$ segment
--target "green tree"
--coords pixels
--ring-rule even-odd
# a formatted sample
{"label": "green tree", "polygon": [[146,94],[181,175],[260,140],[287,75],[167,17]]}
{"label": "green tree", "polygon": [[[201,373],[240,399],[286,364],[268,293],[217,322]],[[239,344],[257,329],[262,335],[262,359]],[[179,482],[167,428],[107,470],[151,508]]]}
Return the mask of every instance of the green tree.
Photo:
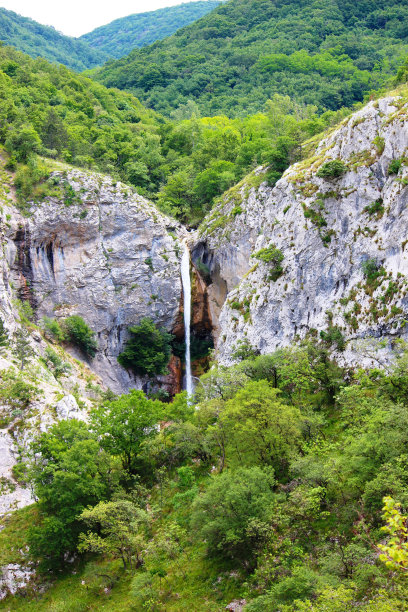
{"label": "green tree", "polygon": [[62,120],[55,109],[51,108],[48,113],[43,123],[41,135],[43,144],[50,150],[55,150],[59,155],[62,150],[66,148],[68,141],[68,134]]}
{"label": "green tree", "polygon": [[378,547],[381,551],[380,560],[385,563],[387,567],[395,571],[408,572],[408,518],[401,511],[401,504],[397,503],[392,497],[384,497],[383,518],[387,525],[382,529],[389,537],[386,544],[379,544]]}
{"label": "green tree", "polygon": [[20,327],[15,334],[14,339],[14,351],[20,363],[20,370],[23,371],[30,360],[34,353],[29,340],[29,336],[28,332],[24,329]]}
{"label": "green tree", "polygon": [[135,474],[140,470],[145,470],[144,458],[140,456],[143,443],[156,435],[158,424],[163,414],[163,406],[160,402],[147,399],[142,391],[132,390],[128,395],[124,395],[102,407],[93,411],[91,415],[91,425],[96,435],[100,438],[102,446],[111,454],[120,457],[125,470],[131,474]]}
{"label": "green tree", "polygon": [[122,560],[124,569],[134,570],[143,564],[143,552],[146,548],[147,538],[147,529],[150,522],[148,513],[128,500],[118,500],[120,501],[100,502],[95,506],[85,509],[78,518],[86,524],[91,530],[79,535],[78,551],[83,552],[88,551],[103,554],[107,554]]}
{"label": "green tree", "polygon": [[95,332],[87,325],[83,318],[77,315],[73,315],[63,320],[63,328],[69,341],[78,346],[81,350],[92,358],[95,356],[98,346],[95,336]]}
{"label": "green tree", "polygon": [[219,418],[223,426],[226,437],[226,451],[227,463],[233,465],[272,465],[280,476],[285,474],[291,459],[296,453],[299,447],[301,439],[301,417],[298,409],[287,405],[279,400],[279,391],[270,387],[266,381],[249,383],[226,402],[225,407],[221,410]]}
{"label": "green tree", "polygon": [[118,357],[118,362],[124,367],[132,370],[138,374],[151,376],[155,374],[164,374],[170,358],[171,352],[171,342],[174,337],[164,329],[158,329],[152,320],[148,318],[143,318],[139,325],[130,327],[128,330],[131,336],[126,343],[123,351]]}
{"label": "green tree", "polygon": [[32,444],[33,462],[31,472],[31,479],[35,494],[38,499],[39,519],[29,530],[29,539],[30,551],[33,556],[42,560],[43,566],[56,567],[62,564],[66,553],[76,551],[79,535],[83,529],[83,524],[79,518],[85,508],[96,504],[101,500],[109,499],[118,486],[121,473],[119,466],[106,452],[102,451],[98,442],[85,423],[74,420],[61,422],[51,427],[49,431],[38,436]]}
{"label": "green tree", "polygon": [[257,466],[249,468],[240,468],[234,471],[227,471],[217,476],[213,476],[206,490],[196,498],[192,510],[191,526],[206,543],[211,554],[216,554],[232,558],[245,559],[247,563],[252,560],[257,546],[260,542],[259,534],[268,523],[274,511],[275,500],[273,471],[269,468],[263,469]]}
{"label": "green tree", "polygon": [[15,156],[18,161],[26,162],[31,154],[39,151],[41,146],[41,140],[35,128],[30,124],[23,124],[10,133],[5,143],[6,150]]}

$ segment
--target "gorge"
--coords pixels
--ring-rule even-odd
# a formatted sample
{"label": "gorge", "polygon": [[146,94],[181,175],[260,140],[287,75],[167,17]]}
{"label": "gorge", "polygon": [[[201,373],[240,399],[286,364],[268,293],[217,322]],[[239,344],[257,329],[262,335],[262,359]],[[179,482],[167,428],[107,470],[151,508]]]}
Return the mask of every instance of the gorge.
{"label": "gorge", "polygon": [[[35,357],[35,376],[43,391],[31,405],[32,417],[17,425],[13,422],[2,430],[0,450],[1,477],[13,484],[2,499],[2,513],[32,503],[30,491],[14,481],[13,470],[38,431],[44,431],[61,418],[86,420],[95,398],[95,384],[119,394],[134,389],[169,392],[170,397],[181,390],[181,363],[185,364],[185,387],[189,398],[193,395],[193,371],[207,355],[213,340],[219,365],[235,364],[237,347],[246,346],[256,354],[268,354],[309,337],[324,338],[332,356],[349,368],[356,364],[390,366],[395,345],[401,340],[407,340],[408,266],[406,239],[408,190],[405,162],[393,163],[406,158],[408,137],[407,101],[396,94],[368,104],[318,141],[305,143],[310,154],[287,170],[275,186],[269,186],[264,166],[258,168],[236,187],[227,192],[197,230],[191,232],[127,186],[102,175],[66,167],[51,173],[52,181],[62,192],[32,204],[28,215],[20,213],[11,200],[1,210],[2,242],[0,288],[1,311],[10,334],[21,326],[15,306],[16,297],[30,304],[37,324],[44,316],[58,321],[79,314],[96,332],[98,348],[94,358],[86,358],[74,345],[65,345],[66,355],[72,369],[69,378],[55,378],[44,365],[49,340],[33,325],[29,341]],[[128,328],[146,317],[175,336],[181,348],[173,355],[168,373],[149,380],[121,367],[116,360],[129,336]],[[0,357],[1,370],[12,367],[12,356],[4,352]],[[375,273],[370,278],[367,261]],[[65,194],[74,194],[67,205]],[[331,175],[331,167],[341,168]]]}

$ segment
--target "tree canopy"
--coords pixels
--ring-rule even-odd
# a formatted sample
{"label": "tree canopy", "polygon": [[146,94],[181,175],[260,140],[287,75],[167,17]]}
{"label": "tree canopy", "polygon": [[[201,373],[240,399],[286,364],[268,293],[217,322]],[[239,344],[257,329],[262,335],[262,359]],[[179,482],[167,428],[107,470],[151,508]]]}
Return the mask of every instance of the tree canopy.
{"label": "tree canopy", "polygon": [[231,117],[242,116],[262,111],[266,101],[276,93],[285,94],[304,104],[315,104],[320,110],[335,109],[361,101],[366,93],[381,86],[398,68],[408,51],[407,30],[408,4],[406,0],[366,0],[359,2],[336,0],[280,0],[276,3],[265,0],[230,0],[198,21],[180,30],[173,36],[142,49],[135,49],[126,57],[105,65],[94,75],[100,82],[133,92],[150,107],[167,115],[186,104],[188,100],[195,101],[202,114],[209,116],[224,114]]}

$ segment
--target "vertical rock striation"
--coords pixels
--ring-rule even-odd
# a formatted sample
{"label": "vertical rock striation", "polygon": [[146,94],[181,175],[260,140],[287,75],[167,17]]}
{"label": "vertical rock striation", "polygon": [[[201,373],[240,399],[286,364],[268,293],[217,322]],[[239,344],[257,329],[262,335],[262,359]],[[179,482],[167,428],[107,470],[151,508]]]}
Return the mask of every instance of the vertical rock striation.
{"label": "vertical rock striation", "polygon": [[116,392],[123,392],[142,383],[118,365],[117,358],[127,338],[127,328],[146,316],[170,330],[177,315],[181,292],[179,259],[180,245],[177,234],[183,233],[181,227],[161,214],[147,201],[123,185],[101,176],[77,171],[65,173],[53,173],[53,179],[61,191],[61,196],[48,198],[32,207],[31,215],[26,221],[24,229],[19,229],[15,237],[17,256],[14,268],[21,295],[35,305],[38,318],[46,316],[60,318],[75,314],[80,315],[97,334],[99,350],[90,367]]}
{"label": "vertical rock striation", "polygon": [[[347,341],[347,349],[338,357],[353,363],[356,350],[366,352],[369,338],[382,339],[384,354],[396,337],[407,338],[408,302],[408,168],[404,160],[408,152],[408,104],[403,98],[389,97],[370,104],[346,120],[318,144],[309,146],[313,155],[289,169],[275,187],[269,187],[260,168],[227,195],[223,201],[202,225],[195,251],[210,268],[216,290],[213,294],[224,300],[218,323],[218,352],[221,360],[228,364],[237,341],[245,339],[264,354],[287,345],[295,339],[337,328]],[[258,251],[275,247],[283,254],[283,272],[276,280],[271,262],[264,261]],[[339,176],[330,176],[330,168],[324,177],[319,171],[327,162],[341,161]],[[367,263],[374,267],[374,278],[370,279],[366,272]],[[368,361],[379,358],[381,351],[369,355]]]}

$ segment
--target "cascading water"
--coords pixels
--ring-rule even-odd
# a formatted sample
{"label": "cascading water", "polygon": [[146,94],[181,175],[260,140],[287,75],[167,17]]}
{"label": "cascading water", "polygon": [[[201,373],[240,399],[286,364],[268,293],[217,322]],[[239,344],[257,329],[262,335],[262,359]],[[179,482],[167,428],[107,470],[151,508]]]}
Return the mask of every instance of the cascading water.
{"label": "cascading water", "polygon": [[191,366],[190,339],[191,313],[191,291],[190,268],[190,253],[187,245],[185,243],[181,264],[181,274],[184,299],[184,317],[185,337],[186,351],[185,355],[186,369],[186,388],[187,394],[190,398],[194,392],[193,384],[193,380]]}

